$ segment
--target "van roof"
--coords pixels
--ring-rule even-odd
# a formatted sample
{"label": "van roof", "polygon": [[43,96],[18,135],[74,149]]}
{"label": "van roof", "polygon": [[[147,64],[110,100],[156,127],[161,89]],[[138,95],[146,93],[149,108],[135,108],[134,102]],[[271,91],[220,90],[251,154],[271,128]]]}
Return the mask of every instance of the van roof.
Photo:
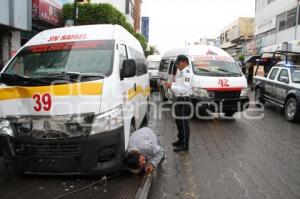
{"label": "van roof", "polygon": [[38,34],[26,43],[25,46],[40,45],[40,44],[57,43],[66,42],[96,40],[110,40],[125,41],[132,47],[140,51],[142,51],[141,45],[137,39],[125,29],[119,25],[103,24],[98,25],[87,25],[79,26],[65,27],[46,30]]}
{"label": "van roof", "polygon": [[204,45],[193,45],[185,47],[184,47],[167,51],[164,53],[163,57],[175,57],[181,54],[188,56],[207,55],[218,55],[222,56],[231,57],[228,53],[221,49],[217,47]]}

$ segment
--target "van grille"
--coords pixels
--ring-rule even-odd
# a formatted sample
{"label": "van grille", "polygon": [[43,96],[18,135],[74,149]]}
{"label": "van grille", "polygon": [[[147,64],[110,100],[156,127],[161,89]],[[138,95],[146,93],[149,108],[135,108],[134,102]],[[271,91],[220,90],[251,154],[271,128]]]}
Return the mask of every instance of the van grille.
{"label": "van grille", "polygon": [[235,99],[240,97],[240,91],[212,91],[209,93],[213,93],[215,99]]}
{"label": "van grille", "polygon": [[83,143],[51,143],[39,142],[41,143],[35,142],[27,142],[13,141],[13,147],[16,155],[28,157],[76,157],[80,156],[83,152],[84,151],[84,147]]}

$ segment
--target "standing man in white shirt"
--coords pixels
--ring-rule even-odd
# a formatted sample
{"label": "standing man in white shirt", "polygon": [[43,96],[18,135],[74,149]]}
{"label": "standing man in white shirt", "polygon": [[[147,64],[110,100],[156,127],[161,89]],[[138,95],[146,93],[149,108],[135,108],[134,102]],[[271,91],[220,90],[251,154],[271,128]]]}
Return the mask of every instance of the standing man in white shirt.
{"label": "standing man in white shirt", "polygon": [[192,93],[192,79],[191,70],[190,70],[188,57],[184,55],[179,55],[176,60],[175,63],[178,70],[176,75],[176,79],[174,83],[166,83],[166,87],[171,89],[174,93],[176,98],[175,112],[176,116],[175,121],[176,119],[176,124],[178,131],[178,141],[173,143],[174,148],[174,152],[187,151],[189,150],[189,143],[190,131],[189,118],[188,118],[191,114],[191,107],[190,96]]}

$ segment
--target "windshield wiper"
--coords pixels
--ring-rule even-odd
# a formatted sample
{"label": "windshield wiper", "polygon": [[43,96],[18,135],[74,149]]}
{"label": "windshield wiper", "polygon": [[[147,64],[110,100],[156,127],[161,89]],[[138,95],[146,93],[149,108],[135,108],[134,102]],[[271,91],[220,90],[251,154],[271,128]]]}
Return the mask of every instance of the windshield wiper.
{"label": "windshield wiper", "polygon": [[[37,79],[32,77],[24,76],[18,74],[14,74],[2,73],[1,75],[1,79],[0,81],[4,83],[8,83],[10,85],[19,85],[17,84],[18,83],[22,83],[23,83],[27,85],[30,83],[28,82],[36,84],[48,85],[49,83],[48,81]],[[17,83],[16,83],[11,82],[11,80],[17,80],[17,82]]]}
{"label": "windshield wiper", "polygon": [[223,69],[219,69],[219,68],[215,70],[219,71],[224,72],[234,76],[241,76],[241,74],[230,71]]}
{"label": "windshield wiper", "polygon": [[217,73],[217,72],[206,69],[201,68],[197,68],[198,70],[206,72],[211,76],[223,75],[224,74]]}
{"label": "windshield wiper", "polygon": [[105,76],[105,75],[97,73],[88,73],[72,72],[61,72],[59,73],[51,73],[46,75],[45,77],[62,77],[67,76],[72,78],[73,77],[77,78],[80,77],[97,77],[104,78]]}

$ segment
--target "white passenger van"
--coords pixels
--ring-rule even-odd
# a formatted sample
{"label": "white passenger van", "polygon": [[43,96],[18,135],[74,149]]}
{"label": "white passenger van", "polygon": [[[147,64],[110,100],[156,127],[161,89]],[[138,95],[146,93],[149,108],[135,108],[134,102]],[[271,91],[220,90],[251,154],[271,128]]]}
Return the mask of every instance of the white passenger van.
{"label": "white passenger van", "polygon": [[155,89],[157,88],[158,76],[158,70],[160,63],[161,59],[161,55],[149,55],[147,58],[147,64],[150,80],[150,87]]}
{"label": "white passenger van", "polygon": [[208,110],[215,112],[223,112],[227,116],[231,116],[236,112],[244,110],[249,99],[247,95],[247,82],[239,67],[231,56],[220,48],[209,46],[196,45],[194,46],[190,46],[165,52],[162,58],[159,69],[159,74],[160,80],[159,84],[162,100],[166,100],[174,96],[165,88],[165,82],[171,82],[175,80],[177,69],[174,63],[177,56],[182,54],[187,56],[189,59],[191,70],[193,77],[192,83],[193,89],[192,100],[194,104],[198,103],[197,110],[201,113],[205,115]]}
{"label": "white passenger van", "polygon": [[130,133],[148,119],[147,113],[150,89],[146,62],[141,45],[130,33],[120,26],[116,25],[88,25],[47,30],[38,34],[22,47],[18,53],[11,59],[1,72],[0,87],[0,146],[11,161],[13,166],[18,172],[46,174],[100,174],[113,172],[121,168]]}

